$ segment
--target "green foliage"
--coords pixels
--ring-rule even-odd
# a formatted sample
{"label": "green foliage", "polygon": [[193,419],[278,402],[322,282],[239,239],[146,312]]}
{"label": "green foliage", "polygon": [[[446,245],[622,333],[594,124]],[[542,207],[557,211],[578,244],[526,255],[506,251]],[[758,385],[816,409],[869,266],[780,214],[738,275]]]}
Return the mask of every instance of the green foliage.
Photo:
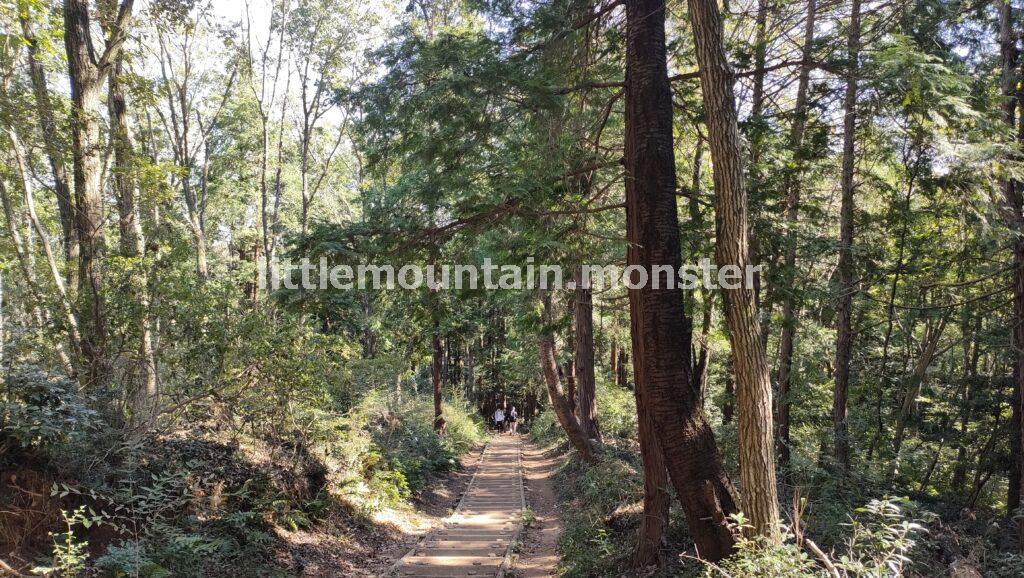
{"label": "green foliage", "polygon": [[857,510],[850,524],[850,536],[847,543],[847,552],[839,557],[838,564],[851,575],[869,578],[880,578],[886,576],[901,576],[911,563],[910,553],[918,542],[917,535],[924,531],[924,526],[913,518],[912,502],[905,498],[894,498],[884,497],[870,502]]}
{"label": "green foliage", "polygon": [[[917,511],[916,506],[906,498],[885,498],[873,500],[856,510],[856,514],[846,526],[844,546],[840,551],[829,556],[828,562],[843,576],[849,578],[893,578],[917,574],[911,571],[911,554],[924,530],[923,521],[929,515]],[[760,537],[749,537],[744,530],[749,528],[742,514],[736,514],[732,521],[738,536],[735,554],[717,564],[705,563],[704,576],[708,578],[723,575],[739,578],[757,578],[768,576],[781,578],[824,577],[829,575],[821,560],[812,557],[802,549],[788,529],[783,527],[783,541],[779,544],[772,544]]]}
{"label": "green foliage", "polygon": [[642,476],[636,456],[631,450],[615,449],[611,446],[596,466],[589,467],[574,458],[557,474],[556,481],[559,498],[564,505],[562,509],[564,529],[559,541],[559,551],[562,555],[561,564],[565,576],[578,577],[613,575],[622,567],[635,545],[636,525],[639,521],[639,500],[642,495]]}
{"label": "green foliage", "polygon": [[709,578],[716,576],[727,575],[739,578],[756,578],[769,576],[773,578],[808,578],[814,576],[825,576],[823,569],[819,568],[813,560],[794,543],[792,535],[787,532],[783,532],[783,541],[777,544],[766,541],[763,537],[751,537],[743,531],[750,528],[741,514],[734,514],[731,520],[732,525],[738,536],[733,555],[716,565],[708,564],[704,571],[704,577]]}
{"label": "green foliage", "polygon": [[103,427],[96,410],[90,407],[94,401],[80,395],[75,384],[66,378],[54,375],[34,367],[22,367],[6,375],[3,389],[0,393],[0,435],[11,438],[23,448],[54,454],[73,443],[80,442]]}
{"label": "green foliage", "polygon": [[[399,399],[376,392],[367,395],[338,425],[348,433],[339,437],[337,444],[342,455],[350,456],[344,485],[361,497],[371,509],[394,505],[423,489],[433,477],[459,467],[458,458],[484,441],[483,422],[461,401],[446,403],[443,408],[448,427],[444,436],[438,436],[433,427],[434,419],[432,401],[424,397]],[[370,491],[367,495],[357,482],[368,484]]]}
{"label": "green foliage", "polygon": [[87,550],[88,542],[80,539],[75,535],[75,527],[80,526],[86,528],[91,524],[92,516],[86,513],[86,506],[81,506],[70,512],[62,510],[61,514],[65,530],[58,534],[50,533],[53,538],[52,566],[44,566],[33,568],[34,573],[59,576],[61,578],[76,578],[85,568],[86,562],[89,556]]}

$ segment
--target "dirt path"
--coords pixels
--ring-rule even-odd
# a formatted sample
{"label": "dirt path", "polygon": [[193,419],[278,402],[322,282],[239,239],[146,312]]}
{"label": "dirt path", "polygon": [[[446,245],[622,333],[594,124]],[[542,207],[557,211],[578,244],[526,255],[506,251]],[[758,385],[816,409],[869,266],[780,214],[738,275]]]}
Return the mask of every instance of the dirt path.
{"label": "dirt path", "polygon": [[522,443],[519,437],[497,436],[488,444],[474,477],[455,512],[443,528],[432,533],[399,561],[395,571],[398,576],[421,578],[441,578],[499,576],[505,571],[507,554],[519,529],[525,504],[521,452]]}
{"label": "dirt path", "polygon": [[532,515],[527,517],[528,524],[521,539],[520,552],[509,575],[518,578],[538,578],[556,576],[558,559],[557,554],[557,543],[562,530],[552,478],[558,464],[556,457],[548,454],[530,443],[524,443],[522,454],[523,471],[527,506]]}

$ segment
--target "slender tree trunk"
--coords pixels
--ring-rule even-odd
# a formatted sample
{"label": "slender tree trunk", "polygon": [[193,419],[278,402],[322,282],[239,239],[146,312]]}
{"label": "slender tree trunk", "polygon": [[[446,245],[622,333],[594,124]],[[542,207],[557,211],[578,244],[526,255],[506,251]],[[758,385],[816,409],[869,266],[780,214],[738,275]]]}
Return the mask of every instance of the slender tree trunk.
{"label": "slender tree trunk", "polygon": [[32,261],[32,230],[37,235],[43,248],[46,261],[66,324],[72,353],[76,356],[81,352],[81,340],[78,321],[55,256],[53,252],[49,233],[36,212],[34,200],[33,185],[29,170],[27,154],[12,126],[8,131],[10,143],[16,166],[21,178],[23,197],[29,224],[27,249],[29,260]]}
{"label": "slender tree trunk", "polygon": [[[110,114],[115,163],[114,186],[118,206],[121,255],[132,260],[140,260],[144,253],[144,240],[140,217],[137,206],[138,186],[135,178],[134,149],[128,121],[127,106],[124,87],[120,80],[122,59],[118,58],[109,79],[108,107]],[[149,311],[149,283],[144,264],[140,262],[132,265],[133,278],[130,282],[131,297],[137,300],[140,309],[137,325],[139,335],[138,356],[140,383],[134,393],[134,411],[136,420],[142,423],[152,424],[159,411],[159,397],[152,327]]]}
{"label": "slender tree trunk", "polygon": [[851,0],[851,14],[847,38],[847,70],[843,109],[844,113],[843,146],[841,177],[840,237],[838,270],[839,282],[839,296],[837,312],[837,338],[833,403],[834,461],[844,476],[849,471],[850,459],[849,436],[847,418],[853,332],[852,325],[852,306],[855,289],[855,278],[853,250],[854,236],[854,219],[856,112],[858,88],[860,37],[860,18],[861,0]]}
{"label": "slender tree trunk", "polygon": [[944,317],[935,325],[931,325],[927,328],[921,353],[911,374],[907,377],[904,395],[899,413],[895,424],[893,445],[894,455],[894,469],[898,463],[907,424],[929,367],[937,354],[937,347],[945,328],[948,317]]}
{"label": "slender tree trunk", "polygon": [[[556,357],[554,336],[543,330],[538,337],[538,347],[541,369],[555,415],[568,438],[583,460],[588,463],[596,463],[596,442],[588,438],[576,417],[573,413],[573,409],[561,387]],[[540,290],[540,297],[543,307],[543,317],[545,325],[549,325],[552,317],[552,307],[550,294],[546,291]]]}
{"label": "slender tree trunk", "polygon": [[980,348],[977,334],[979,333],[981,320],[980,316],[970,321],[966,319],[961,323],[961,333],[964,351],[964,377],[963,392],[960,403],[959,430],[957,437],[957,456],[950,486],[955,494],[961,496],[967,491],[966,484],[968,466],[967,461],[970,442],[968,435],[969,426],[972,418],[975,392],[975,384]]}
{"label": "slender tree trunk", "polygon": [[609,360],[609,366],[614,385],[620,385],[618,377],[619,349],[617,340],[613,338],[611,342]]}
{"label": "slender tree trunk", "polygon": [[628,353],[624,350],[620,349],[617,367],[617,375],[616,380],[618,385],[622,387],[629,387],[627,366],[630,362]]}
{"label": "slender tree trunk", "polygon": [[803,62],[799,75],[793,123],[789,137],[789,147],[794,157],[794,169],[786,172],[784,184],[787,192],[786,212],[787,234],[784,262],[784,274],[790,281],[782,303],[782,330],[780,341],[778,372],[778,391],[776,419],[776,434],[780,468],[787,472],[791,458],[790,443],[790,418],[793,358],[796,333],[796,253],[797,239],[794,230],[799,218],[801,191],[800,175],[805,158],[803,147],[807,118],[807,109],[810,73],[810,60],[813,55],[813,48],[817,5],[815,0],[807,0],[802,54]]}
{"label": "slender tree trunk", "polygon": [[[764,346],[762,342],[757,301],[753,289],[745,278],[736,288],[723,288],[723,301],[732,349],[737,392],[741,483],[743,487],[742,510],[750,520],[754,532],[773,541],[780,541],[775,465],[772,392]],[[716,0],[689,0],[689,12],[693,29],[705,108],[716,195],[716,260],[719,268],[736,267],[746,275],[752,264],[748,241],[750,234],[745,186],[732,76],[724,50],[722,23]]]}
{"label": "slender tree trunk", "polygon": [[434,429],[440,433],[444,431],[445,427],[445,421],[443,415],[443,405],[442,390],[443,384],[442,373],[443,351],[441,342],[436,323],[432,337],[432,363],[431,367],[433,386],[434,416]]}
{"label": "slender tree trunk", "polygon": [[722,412],[722,424],[725,425],[732,423],[735,411],[735,373],[733,367],[733,357],[731,352],[727,361],[725,382],[724,387],[724,399],[721,410]]}
{"label": "slender tree trunk", "polygon": [[[40,330],[48,325],[49,317],[48,312],[38,305],[45,302],[44,294],[29,258],[30,247],[21,235],[18,223],[4,179],[0,176],[0,199],[7,224],[8,232],[21,270],[33,300],[32,305],[27,309]],[[74,379],[76,375],[76,367],[71,357],[62,343],[58,342],[55,348],[58,360],[64,371],[70,378]]]}
{"label": "slender tree trunk", "polygon": [[[701,556],[714,562],[729,555],[735,542],[726,517],[737,509],[712,432],[703,415],[698,393],[693,387],[691,371],[691,322],[685,311],[682,292],[679,288],[654,290],[650,283],[629,291],[635,384],[650,417],[672,481],[685,513],[690,532]],[[671,92],[667,72],[665,37],[665,5],[663,0],[627,0],[626,5],[626,185],[628,264],[643,267],[650,276],[654,265],[668,265],[678,272],[681,262],[673,141]]]}
{"label": "slender tree trunk", "polygon": [[575,371],[575,364],[572,359],[563,365],[559,372],[560,378],[565,380],[566,386],[566,397],[570,410],[575,417],[577,414],[577,389]]}
{"label": "slender tree trunk", "polygon": [[19,15],[27,51],[30,77],[45,150],[53,178],[61,227],[63,251],[66,264],[68,286],[73,289],[77,284],[77,261],[79,253],[72,200],[63,153],[59,145],[58,128],[51,101],[44,67],[40,59],[38,41],[25,1],[21,0],[19,4]]}
{"label": "slender tree trunk", "polygon": [[694,378],[701,402],[703,407],[706,394],[709,375],[708,368],[711,360],[710,333],[712,328],[714,315],[714,293],[710,291],[705,291],[705,299],[702,317],[701,331],[699,337],[699,345],[694,370]]}
{"label": "slender tree trunk", "polygon": [[577,282],[574,301],[575,313],[574,317],[575,325],[574,337],[576,342],[574,359],[577,384],[577,415],[588,438],[601,440],[597,417],[595,373],[594,365],[595,361],[593,331],[593,314],[592,289],[588,287],[584,288],[582,282]]}

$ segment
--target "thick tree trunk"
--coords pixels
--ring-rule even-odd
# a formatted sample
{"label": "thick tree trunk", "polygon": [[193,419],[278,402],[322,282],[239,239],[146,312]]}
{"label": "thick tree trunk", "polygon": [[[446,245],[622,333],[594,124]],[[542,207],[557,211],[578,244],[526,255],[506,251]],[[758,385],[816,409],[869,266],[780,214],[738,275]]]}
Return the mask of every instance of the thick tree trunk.
{"label": "thick tree trunk", "polygon": [[838,272],[839,282],[839,295],[837,311],[837,336],[833,406],[834,451],[833,456],[836,465],[844,475],[848,472],[850,463],[849,436],[847,418],[853,333],[852,322],[852,306],[855,289],[855,278],[853,250],[854,234],[854,219],[856,112],[858,85],[860,38],[860,16],[861,0],[852,0],[847,40],[847,70],[843,109],[844,113],[843,144],[841,179],[840,235]]}
{"label": "thick tree trunk", "polygon": [[[122,60],[118,58],[109,80],[108,106],[110,115],[115,168],[113,181],[118,206],[121,255],[130,259],[140,259],[144,253],[144,238],[137,203],[138,188],[134,173],[134,149],[129,127],[124,87],[120,80]],[[139,342],[138,347],[139,383],[134,393],[134,409],[136,421],[151,424],[159,411],[159,400],[152,326],[149,311],[148,277],[144,265],[140,263],[132,266],[133,279],[129,281],[130,297],[138,301],[140,311],[137,324]]]}
{"label": "thick tree trunk", "polygon": [[660,564],[660,549],[663,544],[668,523],[670,497],[668,493],[669,479],[662,450],[658,443],[655,427],[638,387],[634,392],[637,407],[638,421],[638,436],[644,476],[643,518],[641,520],[636,548],[633,553],[632,564],[636,567],[644,567]]}
{"label": "thick tree trunk", "polygon": [[[712,432],[702,412],[698,392],[693,388],[691,372],[691,322],[685,311],[682,292],[679,288],[654,290],[650,283],[629,291],[635,380],[640,399],[650,415],[672,482],[685,512],[690,532],[701,556],[714,562],[731,554],[735,540],[728,526],[727,516],[737,510]],[[665,5],[663,0],[630,0],[626,2],[626,190],[628,251],[627,263],[645,268],[649,276],[654,265],[671,265],[676,272],[682,264],[676,198],[671,92],[667,72],[665,38]]]}
{"label": "thick tree trunk", "polygon": [[71,90],[71,122],[76,221],[77,232],[80,245],[79,274],[79,299],[84,313],[79,318],[82,328],[82,350],[88,366],[86,371],[80,372],[80,378],[86,387],[100,387],[111,380],[112,365],[107,352],[107,322],[102,270],[103,240],[103,209],[101,183],[104,150],[101,142],[100,125],[102,98],[106,77],[119,54],[125,38],[125,25],[131,13],[132,0],[124,0],[114,20],[104,53],[97,59],[91,32],[88,4],[85,0],[64,0],[64,36]]}
{"label": "thick tree trunk", "polygon": [[[775,466],[772,391],[759,320],[758,306],[753,287],[742,284],[737,288],[723,290],[722,295],[732,349],[737,392],[741,483],[743,487],[742,510],[749,519],[755,533],[774,541],[780,540]],[[719,268],[735,266],[745,273],[753,262],[748,242],[750,233],[748,211],[732,76],[724,50],[722,23],[716,0],[689,0],[689,7],[701,79],[716,195],[716,260]]]}
{"label": "thick tree trunk", "polygon": [[595,372],[594,366],[595,360],[593,332],[593,315],[592,288],[582,288],[582,283],[578,283],[574,301],[575,313],[574,317],[575,325],[574,337],[576,342],[574,359],[577,384],[577,416],[587,437],[593,439],[601,439],[597,418]]}
{"label": "thick tree trunk", "polygon": [[784,274],[790,281],[782,305],[782,332],[780,338],[778,372],[778,390],[776,418],[776,442],[779,458],[779,464],[783,471],[788,471],[790,460],[790,413],[791,402],[789,398],[792,387],[792,369],[796,329],[796,243],[795,226],[798,221],[801,192],[800,174],[805,160],[803,151],[804,135],[806,129],[809,82],[815,30],[816,10],[816,0],[807,0],[802,54],[803,62],[799,75],[794,114],[794,120],[789,137],[789,147],[794,159],[794,168],[786,173],[784,183],[787,194],[786,211],[787,235],[784,259]]}
{"label": "thick tree trunk", "polygon": [[[1022,211],[1022,197],[1018,182],[1008,178],[1003,183],[1003,210],[1007,224],[1014,236],[1011,247],[1012,255],[1013,321],[1012,346],[1014,353],[1014,372],[1010,431],[1011,465],[1009,476],[1007,503],[1008,513],[1013,514],[1020,506],[1024,465],[1022,454],[1024,430],[1022,422],[1024,418],[1024,339],[1024,240],[1019,237],[1024,228],[1024,215]],[[1017,90],[1017,61],[1018,57],[1017,34],[1013,27],[1014,17],[1011,2],[999,2],[999,35],[1002,71],[1001,86],[1003,101],[1004,122],[1012,132],[1016,132],[1019,97]],[[1020,533],[1024,540],[1024,529]]]}

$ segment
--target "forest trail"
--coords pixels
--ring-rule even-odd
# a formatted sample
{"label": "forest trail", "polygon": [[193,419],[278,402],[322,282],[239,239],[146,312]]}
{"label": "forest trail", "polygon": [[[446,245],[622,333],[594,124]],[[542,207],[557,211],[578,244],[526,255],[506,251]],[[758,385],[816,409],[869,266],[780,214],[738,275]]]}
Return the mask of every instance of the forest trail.
{"label": "forest trail", "polygon": [[429,535],[399,561],[395,570],[396,576],[422,578],[439,578],[501,576],[506,571],[512,545],[521,527],[522,514],[525,508],[522,455],[523,444],[519,437],[495,436],[489,443],[483,453],[478,469],[457,508],[444,527]]}

